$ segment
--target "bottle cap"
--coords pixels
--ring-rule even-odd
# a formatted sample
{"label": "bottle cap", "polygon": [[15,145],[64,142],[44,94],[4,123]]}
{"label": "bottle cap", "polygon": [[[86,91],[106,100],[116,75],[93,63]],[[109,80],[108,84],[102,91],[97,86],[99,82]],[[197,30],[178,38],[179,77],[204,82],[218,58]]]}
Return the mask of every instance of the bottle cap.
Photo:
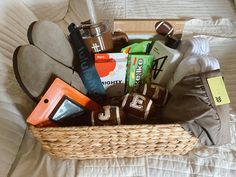
{"label": "bottle cap", "polygon": [[172,36],[168,35],[166,38],[165,45],[173,49],[177,49],[181,41],[181,40],[178,39]]}
{"label": "bottle cap", "polygon": [[68,27],[68,29],[70,33],[74,31],[76,29],[76,25],[73,23],[71,23]]}

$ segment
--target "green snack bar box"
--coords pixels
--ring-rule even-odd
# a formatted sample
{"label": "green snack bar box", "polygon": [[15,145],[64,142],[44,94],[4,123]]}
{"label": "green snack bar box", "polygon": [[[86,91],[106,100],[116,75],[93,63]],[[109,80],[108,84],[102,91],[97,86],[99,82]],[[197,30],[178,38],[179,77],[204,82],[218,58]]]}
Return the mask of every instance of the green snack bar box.
{"label": "green snack bar box", "polygon": [[134,91],[138,91],[145,83],[149,83],[151,79],[151,73],[153,58],[154,58],[153,55],[143,55],[133,54],[129,54],[128,58],[128,62],[126,80],[126,90],[127,92]]}
{"label": "green snack bar box", "polygon": [[136,43],[132,44],[126,47],[121,50],[123,53],[136,54],[144,54],[146,53],[149,46],[150,44],[151,46],[152,41],[142,41],[144,42]]}

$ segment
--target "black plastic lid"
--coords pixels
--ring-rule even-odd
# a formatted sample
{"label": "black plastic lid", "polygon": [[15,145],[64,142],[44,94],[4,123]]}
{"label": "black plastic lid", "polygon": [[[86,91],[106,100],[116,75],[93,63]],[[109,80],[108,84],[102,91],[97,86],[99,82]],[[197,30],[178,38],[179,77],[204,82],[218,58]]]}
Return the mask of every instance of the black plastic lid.
{"label": "black plastic lid", "polygon": [[181,40],[178,39],[173,36],[168,35],[166,38],[165,45],[173,49],[177,49],[181,41]]}
{"label": "black plastic lid", "polygon": [[76,25],[73,23],[71,23],[68,27],[68,29],[70,33],[74,31],[76,29]]}

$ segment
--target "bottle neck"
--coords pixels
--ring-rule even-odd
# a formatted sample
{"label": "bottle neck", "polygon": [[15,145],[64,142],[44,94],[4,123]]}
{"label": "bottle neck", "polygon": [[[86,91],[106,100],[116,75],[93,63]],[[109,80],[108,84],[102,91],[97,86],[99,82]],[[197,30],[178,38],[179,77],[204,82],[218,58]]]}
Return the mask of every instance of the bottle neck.
{"label": "bottle neck", "polygon": [[170,48],[173,49],[177,49],[181,41],[175,37],[173,36],[167,36],[165,41],[165,45]]}

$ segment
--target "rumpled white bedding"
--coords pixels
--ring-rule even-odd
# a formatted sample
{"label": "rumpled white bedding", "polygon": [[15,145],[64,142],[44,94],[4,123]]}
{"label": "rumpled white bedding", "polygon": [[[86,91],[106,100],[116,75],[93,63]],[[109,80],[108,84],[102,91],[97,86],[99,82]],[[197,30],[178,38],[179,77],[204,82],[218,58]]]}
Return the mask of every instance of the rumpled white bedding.
{"label": "rumpled white bedding", "polygon": [[[57,22],[65,31],[68,24],[72,21],[78,22],[87,18],[85,7],[84,0],[71,0],[68,9],[69,0],[43,0],[39,1],[31,0],[1,0],[0,3],[0,173],[1,177],[91,177],[119,177],[123,176],[136,177],[171,176],[179,177],[196,176],[236,176],[236,83],[236,11],[232,0],[227,0],[178,0],[174,1],[168,0],[150,1],[142,2],[144,1],[124,0],[120,1],[110,0],[96,1],[96,7],[100,9],[109,9],[105,14],[100,11],[100,15],[104,17],[107,12],[109,17],[126,18],[171,18],[190,17],[206,19],[207,20],[191,20],[187,22],[184,31],[184,38],[188,38],[194,35],[205,35],[210,41],[210,49],[213,56],[219,59],[226,84],[232,103],[231,129],[232,139],[232,143],[221,147],[205,147],[200,145],[188,154],[184,156],[159,156],[116,159],[90,160],[79,161],[75,160],[64,160],[51,158],[42,150],[40,145],[34,138],[26,128],[24,120],[33,108],[34,104],[20,89],[14,77],[11,60],[13,51],[19,45],[27,44],[26,32],[28,25],[33,21],[39,19],[49,19]],[[208,17],[224,17],[223,19],[213,20]]]}

